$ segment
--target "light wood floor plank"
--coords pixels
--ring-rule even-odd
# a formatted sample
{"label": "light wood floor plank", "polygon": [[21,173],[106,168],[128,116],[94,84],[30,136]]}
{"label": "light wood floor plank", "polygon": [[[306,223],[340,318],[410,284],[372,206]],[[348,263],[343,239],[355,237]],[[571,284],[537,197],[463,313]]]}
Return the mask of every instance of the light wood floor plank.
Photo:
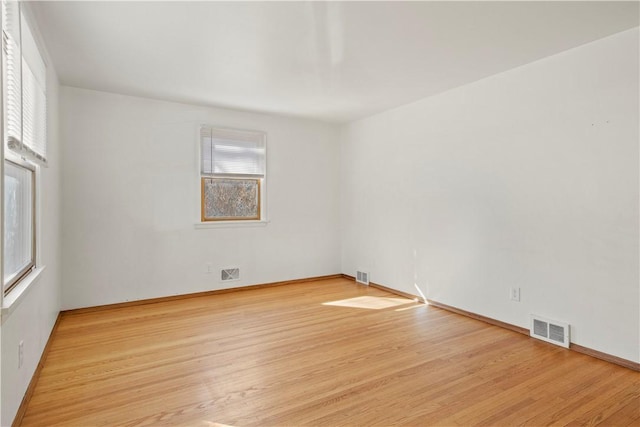
{"label": "light wood floor plank", "polygon": [[327,280],[81,313],[63,316],[51,344],[49,353],[21,425],[26,426],[212,426],[216,425],[249,426],[313,425],[318,426],[361,425],[637,425],[640,418],[640,373],[541,342],[507,330],[354,283],[344,279]]}

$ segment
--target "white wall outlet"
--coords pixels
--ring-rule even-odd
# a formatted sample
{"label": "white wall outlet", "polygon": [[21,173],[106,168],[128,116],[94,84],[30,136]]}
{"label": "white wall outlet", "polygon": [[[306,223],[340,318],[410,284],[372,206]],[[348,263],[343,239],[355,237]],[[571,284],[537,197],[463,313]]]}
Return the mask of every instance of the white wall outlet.
{"label": "white wall outlet", "polygon": [[510,299],[513,301],[519,302],[520,300],[520,288],[511,288],[510,291]]}
{"label": "white wall outlet", "polygon": [[204,273],[207,274],[212,274],[213,270],[213,267],[211,263],[206,263],[204,267]]}
{"label": "white wall outlet", "polygon": [[22,341],[19,342],[18,351],[18,367],[19,369],[22,368],[24,360],[24,342]]}

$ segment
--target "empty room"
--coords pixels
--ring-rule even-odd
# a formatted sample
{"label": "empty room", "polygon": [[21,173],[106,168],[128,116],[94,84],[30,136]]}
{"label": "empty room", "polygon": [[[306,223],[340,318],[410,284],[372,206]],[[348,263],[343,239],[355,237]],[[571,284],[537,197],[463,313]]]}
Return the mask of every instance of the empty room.
{"label": "empty room", "polygon": [[2,277],[0,339],[0,426],[269,426],[640,425],[640,3],[636,1],[421,1],[409,2],[18,1],[2,0]]}

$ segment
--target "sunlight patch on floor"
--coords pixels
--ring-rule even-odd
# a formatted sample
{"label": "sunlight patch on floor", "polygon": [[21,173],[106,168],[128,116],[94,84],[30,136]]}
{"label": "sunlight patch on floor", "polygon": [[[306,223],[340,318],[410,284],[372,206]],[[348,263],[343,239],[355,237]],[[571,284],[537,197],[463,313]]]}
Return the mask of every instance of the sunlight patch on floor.
{"label": "sunlight patch on floor", "polygon": [[202,424],[199,424],[200,426],[205,427],[233,427],[233,426],[225,424],[208,421],[203,421]]}
{"label": "sunlight patch on floor", "polygon": [[410,306],[396,309],[395,311],[399,312],[418,308],[423,307],[428,304],[419,303],[421,302],[414,301],[415,303],[415,305]]}
{"label": "sunlight patch on floor", "polygon": [[379,297],[371,296],[363,296],[346,299],[322,303],[323,305],[355,308],[372,309],[383,309],[413,303],[414,301],[402,298]]}

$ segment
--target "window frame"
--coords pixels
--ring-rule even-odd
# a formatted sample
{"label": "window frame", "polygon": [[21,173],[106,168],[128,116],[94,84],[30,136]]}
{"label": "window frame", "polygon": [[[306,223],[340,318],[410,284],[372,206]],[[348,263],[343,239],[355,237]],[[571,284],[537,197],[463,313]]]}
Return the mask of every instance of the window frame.
{"label": "window frame", "polygon": [[24,279],[37,268],[37,234],[38,230],[37,225],[37,177],[38,175],[37,166],[30,162],[5,152],[2,180],[2,189],[3,195],[2,206],[4,211],[4,190],[6,172],[5,167],[6,163],[10,163],[17,167],[28,170],[31,174],[31,225],[32,229],[31,236],[31,260],[29,264],[19,271],[6,283],[4,283],[5,264],[4,251],[4,237],[6,233],[4,224],[5,212],[2,213],[2,229],[3,243],[2,241],[3,254],[1,259],[3,276],[3,296],[7,295]]}
{"label": "window frame", "polygon": [[[1,127],[0,150],[2,174],[0,185],[3,192],[0,208],[0,227],[3,250],[5,235],[5,206],[4,201],[5,165],[9,162],[31,171],[31,261],[4,284],[5,265],[4,252],[0,260],[3,283],[0,299],[2,303],[2,317],[10,313],[29,288],[38,278],[45,267],[41,259],[41,237],[40,233],[42,225],[41,206],[43,188],[41,167],[47,167],[48,117],[48,99],[49,95],[46,53],[31,10],[20,0],[2,1],[2,21],[8,20],[11,15],[18,32],[9,33],[10,26],[1,25],[2,45],[1,67],[2,72],[1,87],[2,123]],[[7,88],[9,75],[14,76],[14,80],[19,82],[19,88],[14,88],[14,95],[19,97],[19,105],[9,109],[8,103],[9,89]],[[8,69],[9,39],[15,40],[13,48],[17,49],[16,68]],[[9,132],[9,114],[19,115],[19,132]],[[10,15],[7,8],[9,3],[16,7],[15,14]],[[25,108],[25,99],[29,100],[34,109]],[[31,120],[25,120],[25,114],[30,114]],[[25,83],[25,72],[29,77]]]}
{"label": "window frame", "polygon": [[[198,179],[198,203],[200,204],[198,210],[198,221],[195,225],[196,228],[212,228],[234,226],[245,226],[266,225],[269,221],[267,220],[266,197],[267,175],[267,133],[263,131],[244,129],[232,128],[207,124],[201,124],[197,127]],[[243,135],[252,135],[261,137],[264,149],[263,162],[263,173],[260,177],[241,173],[235,174],[231,173],[209,174],[204,173],[202,169],[203,155],[203,141],[202,130],[208,127],[212,133],[218,131],[225,134],[235,134],[239,141],[249,141],[239,137]],[[257,217],[231,217],[209,218],[205,218],[205,179],[244,180],[257,180],[257,189],[258,195],[257,209],[258,213]]]}

